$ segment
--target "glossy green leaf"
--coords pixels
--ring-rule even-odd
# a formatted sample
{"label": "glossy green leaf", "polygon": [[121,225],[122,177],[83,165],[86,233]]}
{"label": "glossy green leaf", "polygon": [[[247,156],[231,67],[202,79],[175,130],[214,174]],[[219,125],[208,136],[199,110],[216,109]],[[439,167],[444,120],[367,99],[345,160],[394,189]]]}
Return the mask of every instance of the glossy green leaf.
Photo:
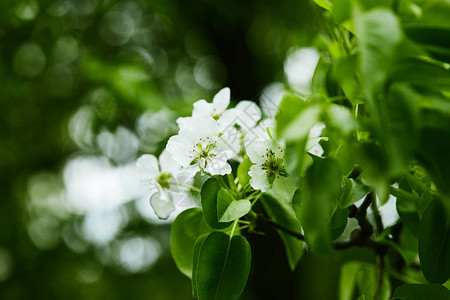
{"label": "glossy green leaf", "polygon": [[444,287],[440,285],[436,284],[405,284],[400,286],[395,290],[393,299],[412,300],[423,300],[427,299],[438,300],[446,300],[450,299],[450,291]]}
{"label": "glossy green leaf", "polygon": [[[264,195],[261,202],[269,218],[275,222],[296,232],[301,233],[301,228],[295,216],[292,206],[287,202],[279,200],[268,195]],[[295,269],[303,253],[303,242],[290,235],[278,230],[278,234],[279,234],[283,242],[285,249],[287,257],[288,262],[291,270]]]}
{"label": "glossy green leaf", "polygon": [[230,226],[232,222],[219,222],[217,214],[217,200],[218,194],[221,189],[221,187],[217,180],[213,178],[209,178],[203,185],[201,191],[201,201],[203,210],[203,214],[205,222],[211,227],[217,229],[223,229]]}
{"label": "glossy green leaf", "polygon": [[245,215],[250,211],[251,207],[251,202],[248,200],[236,200],[230,192],[223,188],[218,192],[217,199],[217,216],[220,222],[229,222],[239,218]]}
{"label": "glossy green leaf", "polygon": [[193,265],[192,264],[193,250],[195,242],[200,235],[210,231],[210,229],[205,222],[200,208],[191,208],[180,213],[174,221],[171,228],[171,234],[170,239],[172,256],[179,270],[185,275],[191,278]]}
{"label": "glossy green leaf", "polygon": [[298,219],[305,232],[305,237],[309,246],[320,253],[328,254],[333,252],[330,241],[331,239],[328,227],[329,221],[338,203],[338,199],[341,188],[341,182],[342,176],[337,165],[332,159],[328,158],[323,159],[315,157],[313,165],[307,171],[304,180],[304,186],[294,194],[293,203],[293,208]]}
{"label": "glossy green leaf", "polygon": [[192,296],[197,299],[198,289],[197,284],[198,264],[200,251],[206,239],[209,235],[210,234],[203,234],[197,239],[194,245],[193,256],[193,261],[192,266],[193,264],[192,273],[192,278],[191,282],[192,286]]}
{"label": "glossy green leaf", "polygon": [[242,236],[233,236],[231,239],[227,234],[220,232],[213,232],[207,236],[199,250],[198,267],[196,275],[197,279],[197,294],[199,300],[234,300],[238,299],[246,284],[250,269],[251,261],[251,251],[250,246],[246,239]]}
{"label": "glossy green leaf", "polygon": [[438,200],[430,202],[423,215],[420,226],[419,233],[419,253],[423,274],[430,283],[443,283],[450,278],[450,226],[446,209],[442,203]]}

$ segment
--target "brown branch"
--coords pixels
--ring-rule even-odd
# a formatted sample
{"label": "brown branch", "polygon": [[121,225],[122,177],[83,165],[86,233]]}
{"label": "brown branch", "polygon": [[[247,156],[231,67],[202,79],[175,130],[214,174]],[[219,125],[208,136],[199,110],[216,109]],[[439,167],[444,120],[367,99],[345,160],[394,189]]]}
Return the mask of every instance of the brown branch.
{"label": "brown branch", "polygon": [[377,231],[378,235],[379,234],[384,230],[384,226],[382,220],[378,207],[376,199],[374,200],[376,201],[372,201],[372,208],[376,225]]}
{"label": "brown branch", "polygon": [[360,176],[361,171],[358,165],[354,165],[352,169],[348,175],[346,177],[350,179],[355,179]]}

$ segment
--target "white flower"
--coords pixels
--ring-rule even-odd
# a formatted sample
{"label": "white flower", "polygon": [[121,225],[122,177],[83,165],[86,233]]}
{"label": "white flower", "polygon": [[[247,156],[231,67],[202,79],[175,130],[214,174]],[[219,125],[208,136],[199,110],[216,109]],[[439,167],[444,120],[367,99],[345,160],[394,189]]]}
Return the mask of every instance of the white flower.
{"label": "white flower", "polygon": [[281,176],[286,177],[285,158],[284,151],[281,147],[271,140],[267,140],[265,141],[256,141],[250,144],[247,148],[247,153],[250,159],[254,164],[250,169],[249,174],[251,178],[250,181],[250,185],[255,189],[265,192],[270,188],[274,181],[278,180]]}
{"label": "white flower", "polygon": [[227,161],[232,158],[238,153],[240,148],[239,141],[232,132],[220,132],[218,123],[212,117],[206,116],[186,118],[179,123],[180,127],[178,135],[171,137],[167,144],[167,150],[171,153],[173,158],[182,166],[186,168],[190,168],[196,171],[202,170],[212,175],[222,175],[231,173],[231,167]]}
{"label": "white flower", "polygon": [[218,120],[219,125],[221,129],[232,127],[236,128],[240,132],[244,132],[253,128],[261,118],[262,114],[260,109],[254,102],[245,100],[239,102],[236,107],[224,111]]}
{"label": "white flower", "polygon": [[230,102],[230,89],[227,87],[220,90],[214,97],[212,103],[210,103],[205,100],[199,100],[193,104],[194,108],[191,117],[181,117],[176,120],[180,128],[186,127],[185,123],[189,124],[192,123],[191,120],[192,117],[210,117],[217,121],[226,110]]}
{"label": "white flower", "polygon": [[150,197],[150,203],[156,215],[162,219],[167,219],[171,213],[175,210],[175,204],[182,206],[187,206],[192,203],[187,193],[189,187],[193,181],[193,175],[191,170],[182,168],[179,164],[172,159],[170,153],[164,149],[159,158],[159,165],[157,158],[153,155],[146,154],[141,156],[136,163],[138,171],[139,177],[148,184],[149,188],[157,191]]}
{"label": "white flower", "polygon": [[252,128],[245,134],[244,139],[244,144],[246,148],[250,146],[252,143],[257,142],[262,142],[269,141],[273,139],[275,139],[275,120],[273,119],[265,119],[261,121],[256,125],[256,126]]}

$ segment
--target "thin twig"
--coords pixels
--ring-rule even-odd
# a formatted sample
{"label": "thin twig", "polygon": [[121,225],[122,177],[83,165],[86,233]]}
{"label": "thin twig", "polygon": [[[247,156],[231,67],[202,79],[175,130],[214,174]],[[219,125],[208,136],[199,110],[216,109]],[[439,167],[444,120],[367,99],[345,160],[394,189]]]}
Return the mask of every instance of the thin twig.
{"label": "thin twig", "polygon": [[379,234],[381,234],[384,229],[384,227],[380,213],[378,207],[376,199],[373,201],[372,202],[372,208],[376,225],[378,235]]}
{"label": "thin twig", "polygon": [[304,235],[301,234],[292,230],[277,223],[268,218],[261,214],[258,214],[258,221],[262,221],[267,224],[273,227],[290,235],[300,240],[304,241]]}

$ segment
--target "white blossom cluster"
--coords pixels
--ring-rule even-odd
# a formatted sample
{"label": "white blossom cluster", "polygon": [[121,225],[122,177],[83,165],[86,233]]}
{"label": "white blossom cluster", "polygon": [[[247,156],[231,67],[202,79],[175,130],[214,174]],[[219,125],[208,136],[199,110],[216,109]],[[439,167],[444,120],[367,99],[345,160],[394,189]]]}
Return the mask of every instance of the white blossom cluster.
{"label": "white blossom cluster", "polygon": [[200,100],[194,103],[192,116],[176,119],[179,129],[178,134],[171,137],[158,160],[154,155],[144,154],[137,161],[137,166],[140,177],[156,192],[151,196],[150,203],[159,218],[166,219],[175,209],[175,204],[184,205],[188,197],[186,195],[193,182],[194,176],[199,172],[210,176],[231,174],[232,170],[230,160],[242,161],[247,155],[253,164],[248,173],[251,177],[249,184],[253,189],[265,192],[270,188],[274,181],[282,176],[286,176],[285,159],[283,146],[274,141],[274,114],[269,118],[262,118],[262,111],[253,101],[240,101],[235,108],[228,108],[230,101],[230,88],[223,88],[214,97],[211,103],[204,100]]}

